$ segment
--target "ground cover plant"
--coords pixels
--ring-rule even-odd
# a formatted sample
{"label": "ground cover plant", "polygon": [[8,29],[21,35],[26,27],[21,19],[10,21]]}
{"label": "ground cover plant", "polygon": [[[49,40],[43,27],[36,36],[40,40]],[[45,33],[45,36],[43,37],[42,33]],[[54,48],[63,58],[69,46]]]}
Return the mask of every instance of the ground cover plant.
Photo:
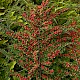
{"label": "ground cover plant", "polygon": [[[72,13],[68,13],[71,10],[69,7],[65,7],[55,10],[55,5],[54,3],[50,3],[49,0],[43,0],[41,4],[28,8],[28,11],[22,11],[22,16],[20,19],[24,20],[19,22],[17,22],[19,29],[12,28],[8,27],[5,27],[1,29],[3,32],[7,40],[6,40],[2,42],[8,44],[6,45],[7,47],[3,49],[1,47],[0,52],[3,53],[5,55],[5,59],[4,61],[6,65],[4,65],[4,69],[7,70],[7,76],[5,80],[79,80],[80,78],[79,76],[80,72],[80,41],[79,43],[80,35],[79,21],[71,16],[68,18],[69,14],[70,16],[74,11]],[[67,19],[63,19],[65,16],[66,15]],[[75,13],[74,16],[78,13]],[[4,77],[0,78],[3,79],[3,78]],[[67,12],[68,14],[67,16]],[[6,62],[7,60],[7,64]]]}

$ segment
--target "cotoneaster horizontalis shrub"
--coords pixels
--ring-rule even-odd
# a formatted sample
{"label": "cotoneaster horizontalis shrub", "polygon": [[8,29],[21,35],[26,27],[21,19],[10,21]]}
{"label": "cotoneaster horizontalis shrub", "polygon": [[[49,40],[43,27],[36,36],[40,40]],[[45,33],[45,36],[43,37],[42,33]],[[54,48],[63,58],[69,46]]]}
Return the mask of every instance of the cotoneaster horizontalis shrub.
{"label": "cotoneaster horizontalis shrub", "polygon": [[[69,8],[64,8],[54,13],[53,14],[52,9],[54,9],[54,6],[50,7],[49,6],[49,1],[47,0],[45,1],[43,0],[41,4],[42,5],[37,5],[36,8],[31,9],[30,12],[24,12],[22,15],[24,19],[28,22],[28,25],[24,25],[23,23],[19,23],[19,24],[21,27],[20,31],[15,32],[11,30],[6,29],[6,35],[12,38],[12,44],[8,46],[8,54],[10,58],[11,61],[16,61],[17,63],[22,69],[21,71],[17,72],[18,71],[11,71],[10,74],[11,76],[15,76],[19,78],[19,80],[79,80],[79,70],[80,60],[79,58],[80,50],[76,48],[78,44],[79,46],[80,42],[78,42],[79,34],[79,28],[78,30],[76,26],[77,22],[73,19],[72,21],[68,26],[58,25],[54,25],[54,23],[53,19],[57,17],[62,14],[63,14],[69,10]],[[23,75],[21,72],[22,71],[25,73]]]}

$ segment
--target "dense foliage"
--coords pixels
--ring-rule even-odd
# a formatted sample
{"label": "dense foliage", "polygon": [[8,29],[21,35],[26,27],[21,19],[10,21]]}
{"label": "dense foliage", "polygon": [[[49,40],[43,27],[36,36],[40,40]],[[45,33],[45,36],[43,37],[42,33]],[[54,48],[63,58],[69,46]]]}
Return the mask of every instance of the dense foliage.
{"label": "dense foliage", "polygon": [[[2,0],[1,2],[2,4],[0,5],[4,7],[3,10],[5,10],[3,14],[1,14],[0,25],[0,65],[0,80],[79,80],[80,78],[80,49],[80,24],[80,10],[78,4],[78,3],[71,2],[69,1],[62,1],[46,0],[40,1],[35,0],[28,1],[30,0],[12,0],[8,2],[5,1],[7,0]],[[4,1],[4,5],[3,3]]]}

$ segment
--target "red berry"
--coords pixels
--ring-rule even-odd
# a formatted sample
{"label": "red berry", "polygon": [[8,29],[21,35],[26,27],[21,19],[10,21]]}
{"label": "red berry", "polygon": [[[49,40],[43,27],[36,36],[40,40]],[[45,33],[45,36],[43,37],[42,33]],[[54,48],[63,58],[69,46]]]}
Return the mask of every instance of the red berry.
{"label": "red berry", "polygon": [[47,78],[47,76],[43,74],[42,73],[42,78]]}
{"label": "red berry", "polygon": [[22,16],[26,18],[26,13],[25,11],[22,15]]}
{"label": "red berry", "polygon": [[41,67],[43,70],[45,68],[42,64]]}
{"label": "red berry", "polygon": [[10,34],[9,30],[8,32],[7,30],[6,34]]}
{"label": "red berry", "polygon": [[41,9],[43,7],[40,5],[36,7],[39,9]]}
{"label": "red berry", "polygon": [[50,53],[46,56],[50,57],[52,55]]}
{"label": "red berry", "polygon": [[51,73],[55,72],[54,71],[53,69],[48,71]]}
{"label": "red berry", "polygon": [[25,31],[26,30],[30,30],[28,26],[24,26]]}

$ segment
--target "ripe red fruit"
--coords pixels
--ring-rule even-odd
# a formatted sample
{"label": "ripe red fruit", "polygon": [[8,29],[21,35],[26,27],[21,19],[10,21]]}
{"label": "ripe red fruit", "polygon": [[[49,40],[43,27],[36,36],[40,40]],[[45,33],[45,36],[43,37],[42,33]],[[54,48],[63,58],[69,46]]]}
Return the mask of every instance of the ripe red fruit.
{"label": "ripe red fruit", "polygon": [[54,71],[53,69],[48,71],[51,73],[55,72]]}
{"label": "ripe red fruit", "polygon": [[21,15],[26,18],[27,14],[26,16],[26,12],[25,12]]}
{"label": "ripe red fruit", "polygon": [[9,30],[8,32],[7,30],[6,34],[10,34]]}
{"label": "ripe red fruit", "polygon": [[41,64],[41,68],[44,69],[46,67],[42,65]]}
{"label": "ripe red fruit", "polygon": [[43,7],[40,5],[36,7],[39,9],[41,9]]}
{"label": "ripe red fruit", "polygon": [[24,26],[25,31],[26,30],[30,30],[28,26]]}
{"label": "ripe red fruit", "polygon": [[42,78],[47,78],[47,76],[43,74],[42,73]]}
{"label": "ripe red fruit", "polygon": [[49,52],[47,56],[50,57],[51,55]]}
{"label": "ripe red fruit", "polygon": [[56,57],[60,52],[60,50],[56,50],[55,53]]}

